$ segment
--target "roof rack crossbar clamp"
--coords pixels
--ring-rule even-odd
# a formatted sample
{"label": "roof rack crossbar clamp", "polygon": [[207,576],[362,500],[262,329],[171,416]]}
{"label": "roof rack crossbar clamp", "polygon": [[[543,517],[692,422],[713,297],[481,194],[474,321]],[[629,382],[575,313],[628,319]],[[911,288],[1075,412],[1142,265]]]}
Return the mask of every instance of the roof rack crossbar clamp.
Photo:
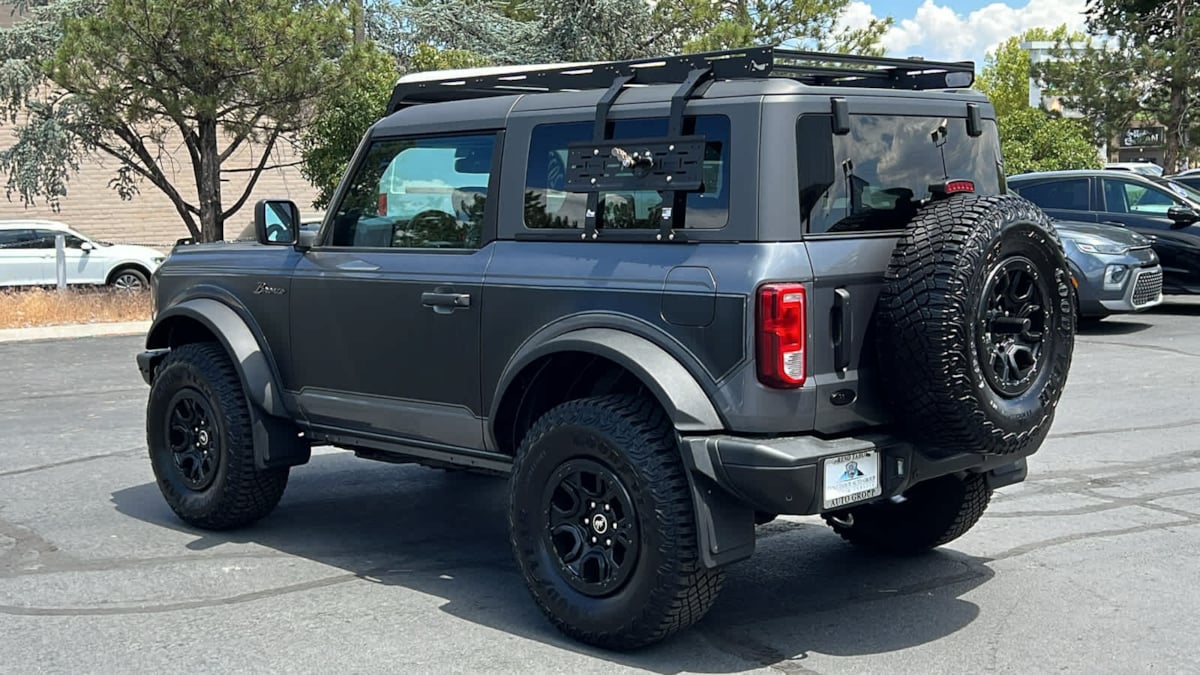
{"label": "roof rack crossbar clamp", "polygon": [[[597,103],[593,135],[593,139],[599,142],[607,140],[608,115],[614,102],[626,86],[636,77],[631,74],[616,77]],[[587,195],[583,239],[588,240],[597,238],[597,229],[602,225],[603,217],[600,211],[599,193],[595,191],[589,191]]]}
{"label": "roof rack crossbar clamp", "polygon": [[[687,102],[701,87],[712,80],[714,74],[711,66],[691,70],[686,78],[672,96],[667,136],[671,139],[682,138],[684,130],[684,113]],[[660,218],[658,240],[663,241],[675,240],[677,236],[674,230],[677,222],[682,225],[685,217],[687,193],[676,190],[669,190],[664,193],[662,201],[664,205]]]}

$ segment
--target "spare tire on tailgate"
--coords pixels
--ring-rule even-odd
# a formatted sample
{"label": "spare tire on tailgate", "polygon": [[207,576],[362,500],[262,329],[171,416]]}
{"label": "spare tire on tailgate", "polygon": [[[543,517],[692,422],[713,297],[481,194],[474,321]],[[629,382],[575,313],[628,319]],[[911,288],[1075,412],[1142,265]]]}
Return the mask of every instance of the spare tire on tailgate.
{"label": "spare tire on tailgate", "polygon": [[988,196],[961,193],[923,206],[895,248],[886,275],[878,306],[878,344],[882,375],[892,403],[913,438],[927,450],[1001,455],[1034,451],[1047,434],[1069,370],[1074,340],[1074,291],[1059,239],[1047,217],[1033,204],[1015,195]]}

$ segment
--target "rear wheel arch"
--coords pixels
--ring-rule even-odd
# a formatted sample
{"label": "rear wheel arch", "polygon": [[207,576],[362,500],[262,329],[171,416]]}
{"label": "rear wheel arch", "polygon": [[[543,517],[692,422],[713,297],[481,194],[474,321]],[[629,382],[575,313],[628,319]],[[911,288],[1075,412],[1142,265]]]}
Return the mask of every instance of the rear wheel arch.
{"label": "rear wheel arch", "polygon": [[491,415],[490,430],[496,449],[509,454],[514,453],[524,434],[543,413],[564,401],[611,394],[644,392],[659,403],[677,430],[694,432],[723,430],[724,425],[710,399],[694,376],[671,354],[646,338],[628,332],[605,328],[586,328],[565,333],[519,353],[512,360],[501,377]]}

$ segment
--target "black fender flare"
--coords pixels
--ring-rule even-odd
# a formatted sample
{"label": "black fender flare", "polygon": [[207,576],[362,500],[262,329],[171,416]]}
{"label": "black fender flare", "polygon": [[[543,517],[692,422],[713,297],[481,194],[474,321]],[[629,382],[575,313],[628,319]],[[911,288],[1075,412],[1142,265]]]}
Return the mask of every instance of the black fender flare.
{"label": "black fender flare", "polygon": [[689,433],[722,431],[724,425],[711,400],[697,380],[679,360],[662,347],[642,336],[616,328],[588,327],[576,329],[542,340],[527,344],[513,356],[501,376],[492,401],[490,424],[494,424],[501,401],[511,383],[524,368],[538,359],[555,353],[573,351],[589,353],[612,361],[634,374],[651,392],[660,403],[677,429]]}
{"label": "black fender flare", "polygon": [[182,317],[198,322],[213,334],[229,355],[249,401],[257,466],[261,468],[299,465],[307,462],[310,456],[310,444],[299,436],[299,428],[292,420],[282,401],[280,381],[268,353],[247,321],[226,303],[210,298],[192,298],[172,306],[156,316],[147,337],[146,346],[148,350],[163,350],[169,347],[171,324]]}
{"label": "black fender flare", "polygon": [[233,309],[223,302],[209,298],[193,298],[172,306],[157,316],[148,334],[146,345],[147,349],[169,347],[169,327],[175,318],[184,317],[194,320],[205,326],[220,342],[232,359],[248,398],[268,414],[275,416],[288,416],[280,398],[281,389],[277,375],[262,345],[246,321]]}

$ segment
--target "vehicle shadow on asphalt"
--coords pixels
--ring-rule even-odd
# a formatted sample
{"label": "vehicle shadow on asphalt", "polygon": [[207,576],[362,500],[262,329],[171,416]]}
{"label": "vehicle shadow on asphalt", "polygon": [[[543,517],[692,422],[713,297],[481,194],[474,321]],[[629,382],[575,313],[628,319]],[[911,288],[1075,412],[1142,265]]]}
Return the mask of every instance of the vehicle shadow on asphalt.
{"label": "vehicle shadow on asphalt", "polygon": [[[963,629],[979,616],[979,607],[960,597],[994,576],[985,560],[946,550],[904,559],[873,557],[853,550],[819,522],[779,520],[761,527],[755,557],[728,567],[723,593],[707,617],[692,629],[655,646],[629,653],[607,652],[562,637],[543,617],[527,592],[508,545],[505,507],[507,482],[503,479],[408,466],[379,465],[355,459],[348,454],[316,455],[309,465],[294,470],[287,494],[274,513],[254,526],[233,532],[206,532],[187,527],[172,514],[152,482],[112,493],[116,510],[129,517],[197,536],[187,547],[199,556],[226,543],[250,543],[345,570],[368,582],[399,586],[446,600],[441,609],[452,616],[524,638],[627,666],[668,674],[683,671],[725,673],[766,666],[799,665],[812,653],[845,656],[884,653],[930,643]],[[279,587],[294,580],[279,579]]]}
{"label": "vehicle shadow on asphalt", "polygon": [[[1151,314],[1181,316],[1200,316],[1200,303],[1174,301],[1167,301],[1145,311]],[[1195,296],[1184,296],[1190,299]]]}
{"label": "vehicle shadow on asphalt", "polygon": [[1103,321],[1087,321],[1077,324],[1077,334],[1085,336],[1125,335],[1139,333],[1151,328],[1152,324],[1128,320],[1115,320],[1111,318]]}

